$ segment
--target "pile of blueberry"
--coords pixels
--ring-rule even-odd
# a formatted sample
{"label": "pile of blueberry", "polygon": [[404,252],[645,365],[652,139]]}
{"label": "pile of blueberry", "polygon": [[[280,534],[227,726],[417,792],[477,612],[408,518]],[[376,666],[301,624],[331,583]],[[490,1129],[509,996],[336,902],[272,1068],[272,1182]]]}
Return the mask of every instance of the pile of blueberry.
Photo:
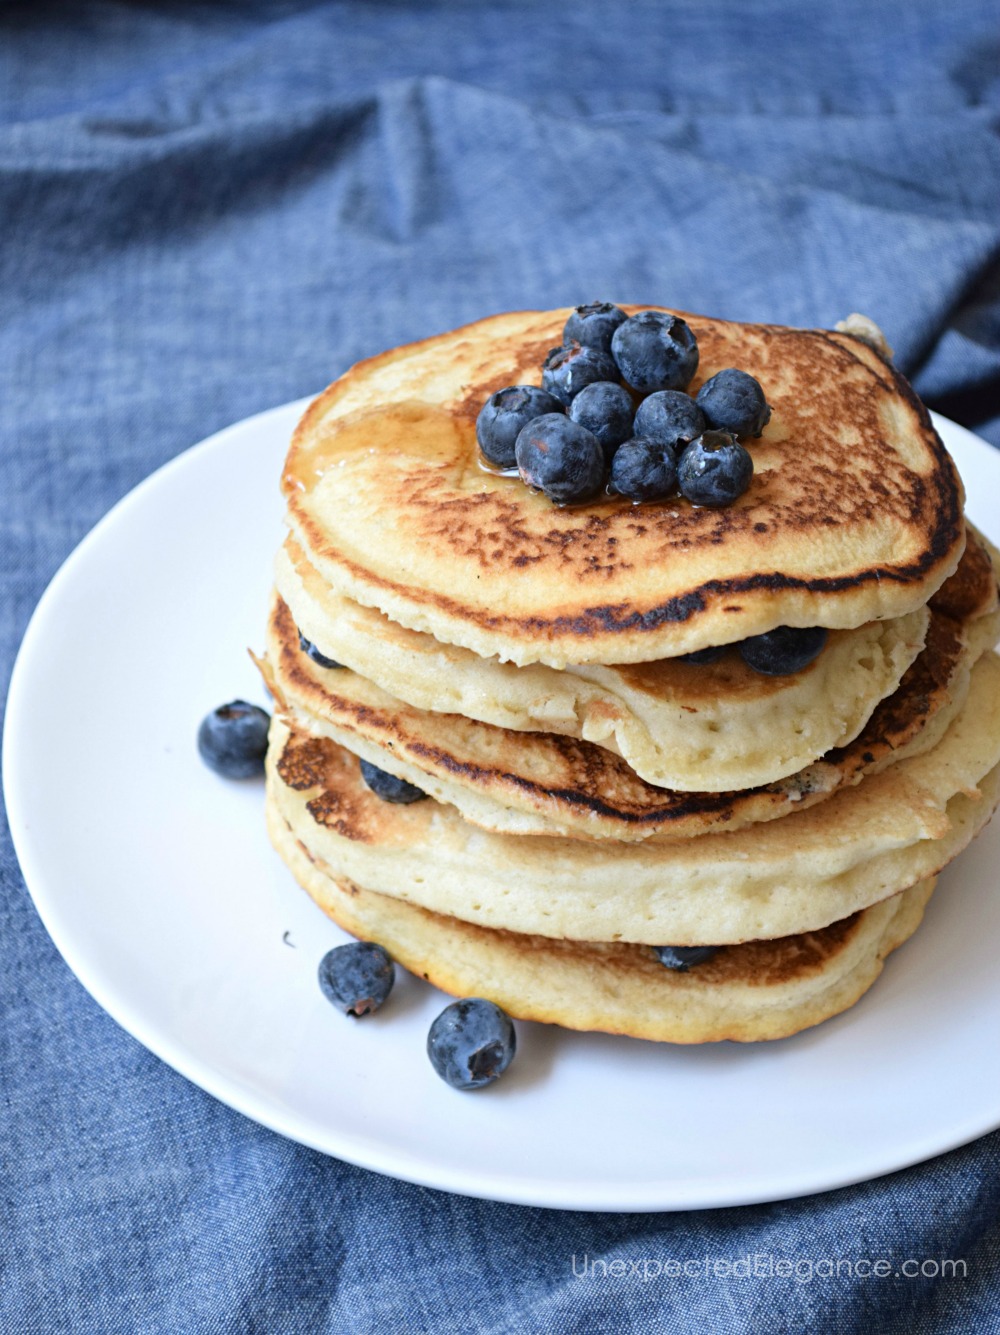
{"label": "pile of blueberry", "polygon": [[478,415],[476,430],[480,451],[490,466],[507,472],[516,469],[522,480],[560,505],[589,501],[605,488],[636,503],[666,499],[678,491],[695,505],[716,507],[730,504],[748,489],[753,472],[752,456],[738,438],[760,437],[771,413],[757,379],[734,367],[721,370],[703,385],[694,399],[686,391],[699,365],[697,338],[682,318],[648,309],[630,317],[611,303],[598,302],[575,308],[564,326],[564,345],[551,351],[543,363],[542,386],[510,386],[492,394]]}

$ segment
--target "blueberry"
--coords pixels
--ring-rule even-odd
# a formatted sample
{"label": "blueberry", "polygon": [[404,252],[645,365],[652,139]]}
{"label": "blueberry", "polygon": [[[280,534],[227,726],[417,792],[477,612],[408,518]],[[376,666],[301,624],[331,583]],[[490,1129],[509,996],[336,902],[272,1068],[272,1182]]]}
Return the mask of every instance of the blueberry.
{"label": "blueberry", "polygon": [[634,409],[632,399],[627,390],[619,384],[605,381],[599,381],[584,387],[574,398],[569,411],[570,418],[593,433],[601,444],[606,459],[610,460],[616,448],[633,434],[632,425]]}
{"label": "blueberry", "polygon": [[671,390],[664,390],[650,395],[643,400],[636,412],[634,431],[636,435],[676,447],[690,441],[703,433],[708,425],[701,410],[688,394]]}
{"label": "blueberry", "polygon": [[624,379],[635,389],[645,393],[663,390],[685,390],[690,382],[698,366],[698,350],[695,336],[684,320],[658,311],[643,311],[629,318],[615,330],[612,341],[612,353]]}
{"label": "blueberry", "polygon": [[681,661],[697,664],[707,664],[717,661],[725,653],[727,646],[710,646],[703,649],[690,652],[679,656]]}
{"label": "blueberry", "polygon": [[565,504],[582,501],[596,494],[603,485],[606,467],[603,449],[592,432],[562,414],[546,414],[535,419],[520,432],[516,444],[516,461],[521,478],[530,486],[540,489],[555,502]]}
{"label": "blueberry", "polygon": [[361,775],[365,783],[376,796],[385,801],[398,804],[409,804],[425,799],[428,795],[416,786],[403,779],[389,773],[362,758],[360,762]]}
{"label": "blueberry", "polygon": [[343,668],[342,664],[322,654],[313,642],[309,641],[299,629],[298,633],[300,649],[305,653],[315,662],[322,667],[330,669],[336,669]]}
{"label": "blueberry", "polygon": [[610,476],[610,489],[635,502],[640,502],[664,499],[677,491],[677,467],[675,451],[672,446],[637,437],[627,441],[619,447],[613,458]]}
{"label": "blueberry", "polygon": [[266,753],[270,718],[267,711],[241,700],[235,700],[214,710],[201,721],[197,736],[198,751],[203,761],[215,772],[227,778],[248,778],[263,772]]}
{"label": "blueberry", "polygon": [[685,447],[678,468],[678,479],[681,493],[694,504],[702,506],[722,506],[730,504],[748,489],[753,473],[753,463],[750,455],[731,433],[708,430]]}
{"label": "blueberry", "polygon": [[617,327],[627,319],[626,313],[613,304],[605,302],[596,302],[576,307],[564,326],[564,343],[575,342],[610,354],[612,337]]}
{"label": "blueberry", "polygon": [[738,646],[741,656],[752,669],[764,675],[786,675],[800,671],[816,658],[823,648],[827,638],[827,630],[822,627],[797,628],[786,626],[781,626],[771,631],[745,639]]}
{"label": "blueberry", "polygon": [[321,960],[318,969],[319,986],[327,1000],[343,1013],[357,1018],[378,1010],[390,994],[395,980],[395,972],[392,959],[383,947],[374,943],[357,941],[331,949]]}
{"label": "blueberry", "polygon": [[468,998],[451,1003],[437,1016],[428,1033],[427,1052],[434,1069],[445,1082],[457,1089],[465,1090],[478,1089],[494,1081],[505,1071],[515,1054],[516,1038],[514,1027],[506,1013],[490,1001],[480,998]]}
{"label": "blueberry", "polygon": [[665,967],[675,972],[687,972],[690,968],[706,961],[716,954],[719,948],[715,946],[668,946],[654,947],[658,959]]}
{"label": "blueberry", "polygon": [[567,407],[576,395],[587,385],[599,381],[619,381],[618,368],[610,354],[572,341],[549,352],[543,364],[542,387]]}
{"label": "blueberry", "polygon": [[697,402],[710,427],[731,432],[736,435],[759,437],[771,417],[771,410],[766,401],[763,390],[758,381],[746,372],[733,368],[728,368],[720,371],[704,383],[697,394]]}
{"label": "blueberry", "polygon": [[517,436],[523,427],[540,415],[563,411],[563,404],[547,391],[535,386],[513,386],[496,391],[486,402],[477,417],[476,434],[480,450],[487,460],[500,468],[513,469],[515,465],[514,449]]}

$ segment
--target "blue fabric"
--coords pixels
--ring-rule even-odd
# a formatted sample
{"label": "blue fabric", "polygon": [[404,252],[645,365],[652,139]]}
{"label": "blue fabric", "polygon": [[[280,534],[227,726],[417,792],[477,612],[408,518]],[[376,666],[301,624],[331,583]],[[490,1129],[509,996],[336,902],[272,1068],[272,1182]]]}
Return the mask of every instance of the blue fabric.
{"label": "blue fabric", "polygon": [[[674,304],[723,316],[824,326],[857,309],[877,319],[927,400],[1000,444],[1000,65],[995,8],[988,0],[881,0],[660,3],[235,3],[5,5],[0,12],[0,469],[0,634],[4,679],[32,607],[57,565],[114,501],[162,462],[225,423],[319,388],[356,358],[503,309],[607,299]],[[674,1216],[588,1216],[474,1202],[388,1180],[297,1147],[230,1112],[149,1055],[99,1010],[63,965],[33,913],[5,832],[0,850],[0,1329],[4,1332],[647,1332],[960,1332],[998,1330],[1000,1135],[878,1182],[799,1202]],[[762,1255],[964,1259],[965,1278],[660,1277],[627,1263]],[[578,1276],[584,1257],[625,1269]]]}

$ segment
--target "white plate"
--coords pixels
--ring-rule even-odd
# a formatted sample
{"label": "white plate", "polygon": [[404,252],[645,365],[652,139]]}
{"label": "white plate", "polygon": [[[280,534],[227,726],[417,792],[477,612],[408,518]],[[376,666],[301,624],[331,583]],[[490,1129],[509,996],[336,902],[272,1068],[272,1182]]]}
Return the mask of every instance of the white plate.
{"label": "white plate", "polygon": [[[879,1175],[961,1144],[1000,1124],[1000,1065],[992,1059],[1000,1018],[998,858],[1000,827],[994,825],[942,879],[922,931],[891,960],[874,990],[846,1014],[796,1038],[749,1047],[730,1043],[689,1049],[521,1024],[519,1057],[501,1083],[474,1096],[453,1092],[434,1075],[425,1055],[425,1031],[446,999],[427,985],[406,976],[384,1011],[359,1023],[340,1017],[322,998],[314,979],[318,959],[343,936],[296,886],[265,838],[261,784],[226,783],[202,767],[194,747],[195,728],[205,711],[234,696],[266,701],[244,647],[261,644],[272,557],[282,531],[278,476],[300,402],[258,416],[218,434],[163,468],[117,505],[68,560],[45,593],[26,634],[12,680],[4,742],[4,782],[14,842],[35,904],[58,948],[88,990],[121,1025],[177,1070],[237,1110],[293,1139],[372,1169],[451,1191],[535,1205],[602,1210],[660,1210],[739,1204],[810,1193]],[[937,422],[966,479],[971,517],[997,540],[1000,454],[953,423]]]}

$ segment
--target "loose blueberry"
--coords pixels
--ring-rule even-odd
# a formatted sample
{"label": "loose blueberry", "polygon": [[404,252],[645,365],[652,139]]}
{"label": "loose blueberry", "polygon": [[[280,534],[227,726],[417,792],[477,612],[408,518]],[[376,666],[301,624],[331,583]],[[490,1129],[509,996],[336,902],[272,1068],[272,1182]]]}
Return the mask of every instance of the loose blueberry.
{"label": "loose blueberry", "polygon": [[603,449],[593,433],[562,414],[546,414],[529,423],[518,435],[515,452],[519,473],[525,483],[541,490],[557,503],[566,504],[582,501],[594,496],[603,486],[606,466]]}
{"label": "loose blueberry", "polygon": [[564,343],[576,342],[610,354],[612,337],[617,327],[627,319],[626,313],[612,303],[595,302],[576,307],[565,324],[563,333]]}
{"label": "loose blueberry", "polygon": [[377,1011],[391,993],[395,978],[393,961],[385,949],[379,944],[357,941],[331,949],[321,960],[318,969],[319,985],[325,997],[340,1011],[356,1018]]}
{"label": "loose blueberry", "polygon": [[512,386],[497,391],[486,401],[477,418],[476,435],[480,449],[485,458],[498,467],[512,470],[515,466],[514,450],[517,434],[533,419],[544,414],[563,411],[563,404],[547,391],[535,386]]}
{"label": "loose blueberry", "polygon": [[730,433],[711,430],[705,432],[685,447],[678,468],[678,480],[681,493],[694,504],[711,507],[728,505],[745,492],[749,486],[753,473],[753,462],[749,453]]}
{"label": "loose blueberry", "polygon": [[342,664],[322,654],[313,642],[309,641],[299,629],[298,633],[300,649],[304,652],[315,662],[322,667],[330,669],[336,669],[343,668]]}
{"label": "loose blueberry", "polygon": [[697,664],[707,664],[717,661],[725,653],[727,646],[710,646],[703,649],[690,652],[679,656],[682,661]]}
{"label": "loose blueberry", "polygon": [[574,398],[586,385],[600,381],[615,381],[619,379],[618,369],[613,358],[606,352],[573,342],[551,350],[543,363],[542,387],[567,407]]}
{"label": "loose blueberry", "polygon": [[763,389],[754,377],[738,369],[726,367],[703,384],[697,395],[697,404],[704,414],[710,427],[731,432],[736,435],[759,437],[771,417],[771,410],[766,401]]}
{"label": "loose blueberry", "polygon": [[800,671],[815,659],[824,647],[827,637],[827,630],[822,627],[797,628],[786,626],[781,626],[771,631],[745,639],[738,646],[741,656],[752,669],[764,675],[787,675]]}
{"label": "loose blueberry", "polygon": [[640,438],[633,438],[620,446],[613,458],[610,476],[610,489],[635,502],[643,502],[663,499],[675,493],[677,485],[677,469],[676,456],[672,446]]}
{"label": "loose blueberry", "polygon": [[460,1090],[478,1089],[493,1082],[507,1069],[516,1052],[516,1036],[512,1022],[505,1012],[490,1001],[480,998],[469,998],[454,1002],[445,1008],[432,1024],[427,1038],[427,1052],[435,1071],[446,1083]]}
{"label": "loose blueberry", "polygon": [[612,341],[613,357],[625,380],[635,389],[645,393],[663,390],[685,390],[690,382],[698,366],[698,348],[694,334],[684,320],[662,312],[643,311],[629,318],[615,330]]}
{"label": "loose blueberry", "polygon": [[689,395],[680,391],[664,390],[650,395],[643,400],[636,412],[634,431],[636,435],[676,447],[688,442],[702,434],[708,425],[701,410]]}
{"label": "loose blueberry", "polygon": [[425,799],[428,795],[416,786],[403,779],[389,773],[362,758],[360,765],[362,778],[371,791],[382,800],[398,804],[409,804]]}
{"label": "loose blueberry", "polygon": [[697,946],[689,947],[667,946],[653,947],[660,962],[667,968],[676,972],[686,972],[691,968],[706,961],[716,954],[719,948],[715,946]]}
{"label": "loose blueberry", "polygon": [[237,700],[213,710],[201,721],[197,736],[197,747],[202,760],[217,773],[228,778],[248,778],[263,772],[267,745],[270,718],[267,711],[241,700]]}
{"label": "loose blueberry", "polygon": [[632,399],[627,390],[619,384],[601,381],[586,386],[574,398],[569,410],[570,418],[594,434],[602,446],[606,459],[610,460],[618,446],[633,434],[632,424],[634,411]]}

